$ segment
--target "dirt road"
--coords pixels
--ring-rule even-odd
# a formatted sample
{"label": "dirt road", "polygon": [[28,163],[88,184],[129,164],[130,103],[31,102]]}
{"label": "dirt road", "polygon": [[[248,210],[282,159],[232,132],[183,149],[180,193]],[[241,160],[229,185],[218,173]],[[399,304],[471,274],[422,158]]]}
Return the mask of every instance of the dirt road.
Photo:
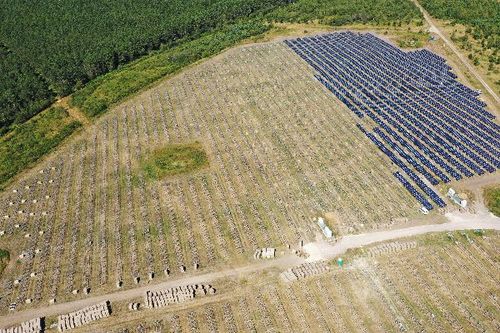
{"label": "dirt road", "polygon": [[253,264],[235,268],[231,268],[219,271],[196,275],[192,275],[161,282],[156,284],[147,284],[136,288],[117,291],[109,294],[90,297],[84,299],[62,303],[58,303],[40,308],[29,309],[13,313],[0,318],[0,327],[8,327],[21,322],[37,317],[46,317],[66,313],[107,300],[111,302],[123,301],[143,296],[147,290],[159,290],[182,285],[210,282],[221,278],[230,277],[244,276],[254,272],[274,268],[283,269],[303,263],[304,259],[291,255],[287,255],[271,261],[261,261]]}
{"label": "dirt road", "polygon": [[334,245],[326,242],[317,242],[305,244],[304,249],[311,255],[306,261],[311,261],[334,258],[342,254],[349,249],[361,247],[378,242],[407,237],[415,236],[427,233],[471,229],[489,229],[500,230],[500,218],[496,217],[487,211],[481,211],[476,214],[464,213],[449,213],[445,215],[450,222],[441,224],[425,225],[406,228],[393,230],[375,232],[364,234],[345,236]]}
{"label": "dirt road", "polygon": [[[205,282],[209,282],[222,278],[242,276],[251,273],[273,268],[282,270],[302,263],[306,260],[291,255],[287,255],[274,260],[258,262],[244,266],[191,276],[182,277],[154,284],[150,284],[131,289],[123,290],[104,295],[89,297],[84,299],[16,312],[0,318],[0,327],[7,327],[37,317],[47,317],[69,312],[106,300],[113,302],[124,301],[134,298],[142,297],[146,290],[157,290],[182,285]],[[500,230],[500,219],[485,211],[481,211],[476,214],[451,213],[446,215],[450,222],[442,224],[426,225],[393,230],[346,236],[334,244],[323,242],[316,242],[305,244],[304,249],[311,255],[306,261],[311,261],[323,259],[331,259],[343,254],[346,250],[363,246],[378,242],[419,235],[431,232],[436,232],[482,228]]]}
{"label": "dirt road", "polygon": [[434,23],[431,17],[425,9],[421,6],[417,0],[412,0],[415,4],[420,10],[430,27],[430,31],[437,34],[456,55],[460,60],[466,67],[475,77],[483,86],[488,93],[493,97],[497,104],[500,104],[500,100],[498,96],[495,92],[482,78],[475,68],[468,61],[464,56],[456,47],[438,28]]}

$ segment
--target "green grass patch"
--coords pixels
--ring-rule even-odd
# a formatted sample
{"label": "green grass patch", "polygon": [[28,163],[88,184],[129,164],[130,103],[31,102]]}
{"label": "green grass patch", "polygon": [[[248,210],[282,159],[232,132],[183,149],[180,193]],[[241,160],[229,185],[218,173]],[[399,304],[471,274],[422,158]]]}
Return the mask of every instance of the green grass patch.
{"label": "green grass patch", "polygon": [[209,163],[208,158],[202,146],[198,141],[190,144],[173,144],[153,151],[151,155],[141,161],[141,170],[147,179],[153,180],[162,179],[166,177],[189,173],[193,172],[202,168],[207,167]]}
{"label": "green grass patch", "polygon": [[0,276],[1,276],[7,265],[10,259],[10,255],[9,251],[2,249],[0,249]]}
{"label": "green grass patch", "polygon": [[496,186],[488,187],[483,189],[483,193],[484,201],[486,206],[495,216],[500,217],[500,185],[494,185]]}
{"label": "green grass patch", "polygon": [[405,33],[400,37],[398,39],[398,43],[399,47],[404,48],[422,48],[424,45],[429,39],[430,35],[426,32],[412,32],[408,31],[410,32]]}
{"label": "green grass patch", "polygon": [[53,107],[43,112],[26,122],[18,126],[6,135],[0,139],[0,188],[3,188],[9,180],[19,172],[33,164],[41,157],[49,152],[68,136],[81,126],[79,122],[72,119],[64,108],[60,107]]}
{"label": "green grass patch", "polygon": [[216,54],[246,38],[266,32],[271,26],[260,22],[245,22],[230,25],[214,32],[208,33],[196,39],[186,41],[174,47],[153,53],[132,63],[98,78],[92,81],[83,88],[72,95],[71,104],[78,107],[89,116],[96,116],[106,111],[109,107],[166,75],[175,73],[186,66],[199,60]]}

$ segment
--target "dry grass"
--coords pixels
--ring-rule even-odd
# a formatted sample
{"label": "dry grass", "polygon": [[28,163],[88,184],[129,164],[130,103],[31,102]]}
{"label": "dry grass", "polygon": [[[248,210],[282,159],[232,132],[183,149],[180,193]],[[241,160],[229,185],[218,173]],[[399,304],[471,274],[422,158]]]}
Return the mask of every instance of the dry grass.
{"label": "dry grass", "polygon": [[495,215],[499,217],[500,217],[500,185],[494,185],[496,186],[488,187],[483,189],[483,196],[486,207]]}
{"label": "dry grass", "polygon": [[115,314],[115,318],[105,319],[91,328],[115,332],[127,328],[131,332],[140,332],[139,326],[147,331],[155,329],[159,332],[186,331],[205,331],[240,332],[254,329],[258,332],[269,331],[287,332],[296,331],[319,332],[360,332],[439,331],[443,332],[468,331],[497,331],[499,310],[494,294],[498,294],[498,256],[497,249],[500,244],[500,234],[488,231],[483,237],[468,232],[470,242],[457,231],[451,240],[443,233],[428,235],[408,241],[417,241],[418,247],[384,254],[371,258],[359,254],[352,258],[342,270],[333,265],[330,273],[288,284],[272,280],[266,284],[251,279],[244,288],[228,288],[216,296],[193,302],[181,308],[164,308],[158,311],[148,310],[133,313],[125,311]]}
{"label": "dry grass", "polygon": [[[10,218],[0,220],[0,230],[6,231],[0,243],[16,244],[15,258],[23,251],[36,253],[5,273],[1,282],[8,295],[0,301],[2,312],[11,301],[23,308],[25,298],[32,298],[34,305],[42,305],[52,298],[60,302],[85,296],[80,292],[85,288],[90,288],[92,294],[114,290],[118,281],[126,288],[135,286],[134,279],[147,284],[149,273],[155,273],[155,279],[162,279],[166,270],[172,275],[190,274],[195,266],[207,270],[248,261],[257,247],[280,246],[314,238],[318,230],[311,218],[332,211],[337,218],[334,228],[343,234],[390,227],[401,217],[417,214],[418,205],[392,175],[392,167],[356,128],[356,119],[333,95],[314,79],[311,69],[281,42],[234,48],[159,85],[136,96],[99,119],[71,143],[61,149],[36,170],[20,180],[1,194],[2,212]],[[144,157],[169,144],[197,141],[203,144],[210,159],[210,168],[203,172],[148,182],[134,178],[134,171]],[[20,286],[14,288],[11,281],[22,277]],[[38,274],[36,279],[26,278],[33,270]],[[181,273],[179,267],[187,267],[187,273]],[[80,290],[78,295],[71,294],[74,289]]]}

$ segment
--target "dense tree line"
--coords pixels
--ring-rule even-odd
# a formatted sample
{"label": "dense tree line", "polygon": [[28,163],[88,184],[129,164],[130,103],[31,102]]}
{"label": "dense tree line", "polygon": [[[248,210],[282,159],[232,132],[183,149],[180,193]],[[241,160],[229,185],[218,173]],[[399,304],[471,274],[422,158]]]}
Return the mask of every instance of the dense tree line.
{"label": "dense tree line", "polygon": [[64,96],[83,86],[89,81],[162,46],[176,45],[177,41],[196,38],[205,32],[221,27],[240,18],[250,18],[261,15],[290,0],[158,0],[151,1],[123,0],[106,1],[60,0],[33,1],[29,0],[0,0],[0,40],[6,47],[0,48],[1,63],[0,84],[0,133],[6,132],[11,124],[24,121],[49,105],[56,94]]}
{"label": "dense tree line", "polygon": [[[380,24],[392,22],[408,21],[420,14],[409,0],[189,0],[156,0],[146,1],[136,0],[94,1],[72,0],[45,0],[41,1],[21,0],[0,0],[0,35],[1,51],[0,133],[4,133],[11,124],[22,122],[34,115],[53,101],[55,95],[64,96],[87,85],[91,81],[153,50],[171,48],[232,24],[243,21],[258,25],[268,21],[304,22],[318,20],[323,23],[337,25],[360,22]],[[96,110],[106,106],[101,104],[96,106]]]}
{"label": "dense tree line", "polygon": [[35,72],[33,68],[28,64],[21,61],[3,45],[0,44],[0,134],[2,134],[14,125],[21,123],[32,117],[42,109],[46,107],[53,101],[54,95],[43,78]]}
{"label": "dense tree line", "polygon": [[298,0],[291,4],[285,7],[278,8],[269,15],[272,20],[283,22],[293,22],[304,23],[312,21],[336,26],[356,23],[373,24],[386,24],[399,22],[409,22],[413,19],[420,18],[421,14],[414,4],[409,0]]}
{"label": "dense tree line", "polygon": [[500,2],[496,0],[421,0],[422,6],[433,16],[440,19],[445,19],[471,27],[468,31],[476,40],[480,41],[484,48],[492,49],[498,51],[500,48]]}
{"label": "dense tree line", "polygon": [[33,1],[28,0],[6,0],[1,2],[0,20],[2,28],[0,38],[19,58],[35,67],[48,81],[57,94],[66,95],[86,82],[150,51],[159,48],[161,44],[168,43],[187,37],[192,37],[232,21],[240,17],[246,17],[286,2],[285,0],[170,0],[141,1],[133,0],[95,1],[71,0],[60,1],[56,0]]}

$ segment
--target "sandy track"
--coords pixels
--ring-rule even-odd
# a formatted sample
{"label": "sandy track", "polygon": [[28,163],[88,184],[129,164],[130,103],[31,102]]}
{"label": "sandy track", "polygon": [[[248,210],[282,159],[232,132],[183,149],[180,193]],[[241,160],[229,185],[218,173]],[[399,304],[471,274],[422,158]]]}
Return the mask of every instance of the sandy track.
{"label": "sandy track", "polygon": [[[302,263],[306,260],[290,255],[270,261],[258,262],[241,267],[231,268],[219,271],[177,278],[155,284],[144,285],[136,288],[118,291],[103,295],[90,297],[84,299],[16,312],[0,318],[0,327],[6,327],[37,317],[47,317],[69,312],[106,300],[113,302],[129,300],[133,298],[142,297],[146,290],[154,290],[195,283],[208,282],[222,278],[242,276],[251,273],[273,268],[282,270]],[[400,229],[345,236],[334,244],[326,242],[316,242],[305,244],[304,249],[311,255],[306,261],[311,261],[323,259],[331,259],[342,254],[349,249],[368,245],[373,243],[406,237],[421,235],[427,233],[471,229],[489,229],[500,230],[500,219],[487,212],[482,211],[476,214],[464,213],[449,213],[445,215],[451,222],[441,224],[425,225]]]}
{"label": "sandy track", "polygon": [[288,267],[297,265],[304,262],[304,259],[295,256],[287,255],[271,261],[264,261],[253,264],[240,267],[226,269],[220,271],[188,276],[165,281],[155,284],[142,285],[136,288],[122,290],[107,294],[90,297],[84,299],[50,305],[44,307],[25,310],[13,313],[0,318],[0,327],[7,327],[37,317],[46,317],[66,313],[107,300],[111,302],[123,301],[139,297],[143,297],[146,290],[158,290],[183,285],[209,282],[220,278],[231,277],[244,276],[251,273],[272,268],[285,269]]}
{"label": "sandy track", "polygon": [[495,100],[498,105],[500,103],[500,99],[493,89],[485,82],[481,76],[473,66],[467,60],[463,55],[457,48],[438,28],[434,23],[431,17],[425,9],[421,6],[417,0],[412,0],[415,4],[420,10],[430,27],[430,31],[437,34],[456,55],[464,65],[468,69],[483,86]]}
{"label": "sandy track", "polygon": [[313,261],[323,259],[330,259],[340,255],[349,249],[356,248],[379,242],[406,237],[410,237],[433,232],[437,232],[472,229],[489,229],[500,230],[500,218],[496,217],[488,212],[483,211],[477,214],[463,213],[449,213],[444,215],[451,221],[447,223],[417,226],[393,230],[381,231],[364,234],[346,236],[339,240],[335,245],[325,242],[316,242],[305,244],[304,248],[310,255],[307,261]]}

